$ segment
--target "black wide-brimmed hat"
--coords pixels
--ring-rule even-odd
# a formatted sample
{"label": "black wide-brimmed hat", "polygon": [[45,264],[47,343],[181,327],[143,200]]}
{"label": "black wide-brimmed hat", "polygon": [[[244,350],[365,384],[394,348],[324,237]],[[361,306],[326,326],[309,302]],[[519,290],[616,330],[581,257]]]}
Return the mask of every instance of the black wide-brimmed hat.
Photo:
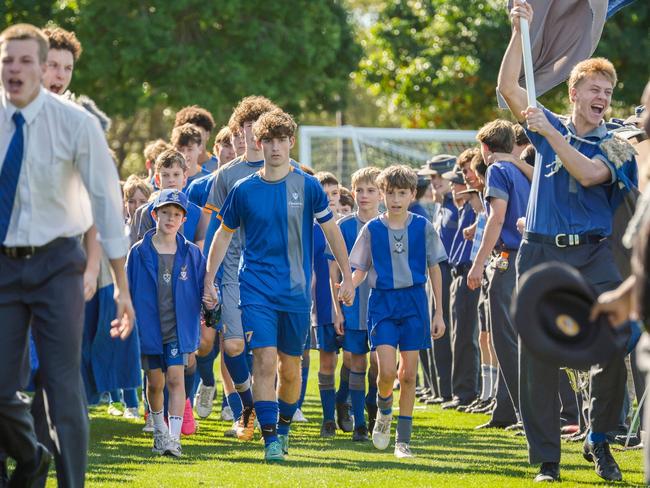
{"label": "black wide-brimmed hat", "polygon": [[558,262],[550,262],[538,265],[527,272],[520,278],[518,294],[513,302],[511,311],[515,327],[524,345],[534,356],[550,365],[584,370],[595,364],[606,362],[625,348],[630,335],[629,328],[613,329],[606,317],[601,316],[595,322],[590,321],[590,311],[598,296],[576,269],[566,264]]}

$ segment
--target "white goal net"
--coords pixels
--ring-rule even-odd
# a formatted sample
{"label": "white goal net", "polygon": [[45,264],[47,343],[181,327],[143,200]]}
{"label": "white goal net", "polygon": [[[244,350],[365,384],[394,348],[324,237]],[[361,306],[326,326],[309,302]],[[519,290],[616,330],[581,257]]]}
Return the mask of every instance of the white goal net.
{"label": "white goal net", "polygon": [[301,126],[299,132],[299,162],[318,171],[329,171],[335,174],[344,185],[349,185],[351,175],[356,169],[370,165],[382,168],[394,164],[406,164],[415,168],[423,164],[432,157],[438,154],[458,155],[464,150],[475,145],[476,131],[381,128],[367,128],[348,126],[333,127],[321,126]]}

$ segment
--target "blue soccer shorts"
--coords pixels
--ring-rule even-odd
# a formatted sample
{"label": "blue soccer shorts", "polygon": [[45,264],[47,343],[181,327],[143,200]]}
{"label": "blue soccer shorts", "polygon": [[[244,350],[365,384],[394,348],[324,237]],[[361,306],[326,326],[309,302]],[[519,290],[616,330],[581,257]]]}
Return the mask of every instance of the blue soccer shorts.
{"label": "blue soccer shorts", "polygon": [[362,355],[369,352],[368,337],[368,330],[353,330],[345,329],[343,339],[343,350],[353,354]]}
{"label": "blue soccer shorts", "polygon": [[315,348],[320,351],[329,352],[339,352],[340,346],[336,332],[333,324],[317,325],[313,327],[316,346]]}
{"label": "blue soccer shorts", "polygon": [[310,312],[293,312],[279,311],[266,306],[256,305],[246,305],[241,307],[246,341],[248,346],[251,350],[266,347],[276,347],[280,352],[292,356],[299,356],[303,354],[310,326]]}
{"label": "blue soccer shorts", "polygon": [[389,345],[402,351],[427,349],[431,347],[429,306],[425,287],[421,285],[402,289],[384,290],[372,289],[369,299],[368,319],[369,329],[369,338],[372,350],[381,345]]}
{"label": "blue soccer shorts", "polygon": [[180,353],[178,342],[174,341],[163,345],[163,354],[153,355],[142,355],[142,367],[144,371],[160,369],[165,373],[170,366],[188,366],[189,355],[186,353]]}

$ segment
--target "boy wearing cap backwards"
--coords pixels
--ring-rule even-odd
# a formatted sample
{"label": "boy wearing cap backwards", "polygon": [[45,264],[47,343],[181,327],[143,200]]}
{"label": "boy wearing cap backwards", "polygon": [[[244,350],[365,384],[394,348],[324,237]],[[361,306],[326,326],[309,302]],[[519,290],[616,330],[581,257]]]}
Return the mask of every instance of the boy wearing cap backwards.
{"label": "boy wearing cap backwards", "polygon": [[[572,108],[570,117],[561,117],[543,108],[528,106],[527,93],[518,83],[521,65],[520,19],[532,20],[533,14],[531,4],[516,0],[510,16],[513,26],[513,33],[502,62],[498,79],[498,88],[518,122],[526,125],[527,135],[537,151],[540,164],[535,165],[530,200],[526,214],[526,227],[517,260],[518,277],[539,263],[551,261],[565,262],[575,267],[599,293],[615,288],[621,282],[608,239],[612,232],[612,216],[627,191],[637,183],[635,152],[631,145],[608,131],[603,118],[610,106],[617,77],[613,64],[604,58],[593,58],[578,63],[573,69],[568,81],[568,93]],[[532,356],[523,344],[520,350],[522,418],[528,442],[530,463],[541,463],[537,481],[554,481],[560,478],[560,419],[558,402],[548,403],[549,398],[558,397],[558,372]],[[621,355],[591,370],[591,429],[584,446],[584,458],[594,462],[596,474],[608,481],[622,480],[622,474],[610,451],[605,432],[616,429],[624,396],[625,374],[624,359]]]}
{"label": "boy wearing cap backwards", "polygon": [[[137,316],[138,330],[142,355],[142,364],[147,376],[147,396],[154,425],[153,453],[181,457],[180,437],[185,403],[184,368],[187,364],[189,354],[197,349],[199,341],[199,323],[205,271],[205,260],[199,248],[181,235],[178,231],[186,219],[188,203],[186,195],[176,189],[165,189],[160,192],[153,205],[152,215],[156,223],[156,228],[148,231],[142,240],[132,247],[127,260],[126,270]],[[168,428],[165,424],[163,410],[163,390],[166,384],[169,392]]]}
{"label": "boy wearing cap backwards", "polygon": [[[418,175],[405,165],[396,165],[385,169],[378,177],[378,185],[385,196],[386,212],[368,222],[361,230],[350,255],[352,266],[356,268],[353,274],[353,284],[358,287],[367,277],[371,288],[368,307],[368,320],[371,347],[377,351],[379,373],[377,402],[379,411],[372,435],[373,445],[382,450],[389,446],[392,417],[393,383],[397,376],[400,381],[400,413],[394,454],[398,458],[414,457],[409,447],[412,427],[412,417],[419,350],[431,347],[431,340],[443,336],[445,328],[441,306],[437,306],[435,315],[430,319],[425,285],[428,277],[431,281],[436,304],[442,304],[442,289],[439,263],[447,258],[443,245],[432,224],[426,219],[408,211],[408,207],[415,196]],[[396,355],[397,348],[400,355],[399,368],[397,372]]]}
{"label": "boy wearing cap backwards", "polygon": [[[516,282],[515,261],[522,236],[517,229],[517,220],[524,215],[530,191],[530,183],[524,174],[512,163],[503,161],[496,161],[488,166],[485,178],[486,186],[484,194],[489,214],[477,255],[467,277],[468,287],[473,290],[480,288],[484,271],[489,281],[487,291],[490,331],[501,374],[510,398],[502,394],[497,396],[497,403],[491,420],[493,427],[507,427],[503,422],[499,425],[503,412],[510,411],[508,403],[512,403],[516,419],[519,413],[518,360],[518,339],[509,312],[512,295]],[[495,120],[483,126],[477,134],[483,160],[488,161],[493,153],[511,153],[514,144],[515,136],[511,123],[504,120]],[[503,399],[507,405],[499,405]],[[489,260],[486,268],[484,263]]]}
{"label": "boy wearing cap backwards", "polygon": [[[290,151],[294,144],[296,125],[291,116],[279,110],[262,114],[252,127],[258,149],[263,151],[264,165],[259,171],[235,183],[220,211],[222,222],[211,246],[205,280],[205,303],[211,306],[218,300],[214,282],[216,273],[227,251],[235,229],[242,227],[243,257],[239,273],[239,286],[242,320],[248,344],[254,355],[254,379],[253,386],[254,406],[265,442],[265,461],[283,461],[288,451],[288,437],[291,420],[297,408],[301,386],[300,363],[310,324],[309,318],[313,244],[313,220],[318,220],[345,277],[339,291],[339,298],[350,304],[354,296],[345,244],[331,212],[326,195],[318,181],[291,164]],[[277,374],[277,395],[275,384]]]}
{"label": "boy wearing cap backwards", "polygon": [[[368,411],[369,423],[374,427],[377,410],[376,402],[377,388],[377,373],[376,354],[371,352],[371,365],[368,371],[369,392],[366,398],[365,391],[368,345],[367,317],[370,288],[364,283],[356,291],[354,301],[351,306],[341,306],[337,300],[333,300],[335,308],[334,327],[337,333],[343,336],[343,350],[351,355],[350,363],[349,386],[354,421],[352,441],[368,441],[368,428],[365,421],[364,403]],[[381,171],[375,167],[367,167],[356,171],[351,178],[352,190],[356,196],[358,211],[339,220],[337,224],[341,230],[348,252],[350,252],[363,225],[378,215],[381,196],[376,180]],[[340,271],[332,255],[328,253],[330,279],[333,289],[340,280]]]}

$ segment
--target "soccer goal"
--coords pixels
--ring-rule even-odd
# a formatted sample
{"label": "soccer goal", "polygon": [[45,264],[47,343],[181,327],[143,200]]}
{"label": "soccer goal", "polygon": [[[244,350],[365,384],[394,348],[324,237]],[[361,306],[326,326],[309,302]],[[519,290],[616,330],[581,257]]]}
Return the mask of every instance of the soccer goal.
{"label": "soccer goal", "polygon": [[475,137],[477,131],[382,128],[371,128],[348,126],[331,127],[327,126],[301,126],[299,132],[299,162],[318,171],[329,171],[335,174],[344,185],[349,185],[351,175],[356,169],[370,165],[382,168],[397,163],[418,167],[437,154],[459,155],[462,151],[476,144]]}

